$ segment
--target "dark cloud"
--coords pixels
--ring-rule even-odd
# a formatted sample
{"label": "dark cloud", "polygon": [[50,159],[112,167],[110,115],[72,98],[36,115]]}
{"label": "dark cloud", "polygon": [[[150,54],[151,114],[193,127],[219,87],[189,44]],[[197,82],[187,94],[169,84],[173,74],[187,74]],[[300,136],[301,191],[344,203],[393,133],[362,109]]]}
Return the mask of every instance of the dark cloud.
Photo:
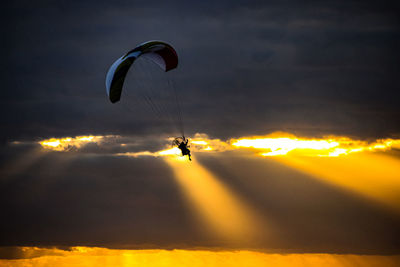
{"label": "dark cloud", "polygon": [[4,32],[2,71],[3,81],[2,113],[10,114],[2,117],[3,139],[106,133],[147,134],[151,132],[171,132],[156,121],[149,111],[139,118],[107,102],[104,86],[104,76],[109,66],[117,57],[137,44],[149,39],[162,39],[173,43],[180,55],[180,66],[173,74],[183,95],[187,133],[206,132],[213,136],[226,137],[245,135],[249,133],[264,134],[274,130],[286,130],[313,135],[331,133],[370,137],[384,136],[398,134],[399,112],[396,100],[398,96],[399,24],[396,4],[390,2],[384,3],[349,1],[332,2],[326,1],[234,1],[205,1],[190,4],[184,1],[161,2],[135,1],[99,2],[41,1],[33,5],[29,2],[20,1],[6,6],[6,14],[3,18]]}

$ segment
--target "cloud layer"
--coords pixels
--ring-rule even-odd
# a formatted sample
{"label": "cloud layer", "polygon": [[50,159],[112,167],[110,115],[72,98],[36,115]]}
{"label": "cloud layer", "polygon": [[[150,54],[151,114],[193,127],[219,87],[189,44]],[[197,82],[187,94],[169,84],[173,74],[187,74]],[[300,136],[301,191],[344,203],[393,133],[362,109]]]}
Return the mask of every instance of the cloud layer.
{"label": "cloud layer", "polygon": [[368,267],[377,267],[381,266],[392,267],[398,266],[400,260],[399,256],[376,256],[354,255],[307,254],[275,254],[261,253],[249,251],[236,251],[232,252],[199,250],[192,251],[184,250],[114,250],[101,248],[73,247],[68,250],[36,248],[22,247],[24,248],[9,248],[9,251],[14,251],[14,255],[18,257],[18,260],[0,260],[6,266],[25,266],[29,264],[31,266],[46,266],[50,265],[64,267],[79,264],[83,264],[86,266],[96,266],[101,262],[107,262],[107,266],[132,266],[132,264],[143,266],[195,266],[216,266],[225,267],[243,265],[251,267],[266,266],[275,266],[279,267],[288,266],[305,266],[309,267],[318,266],[326,266],[339,267],[360,265]]}
{"label": "cloud layer", "polygon": [[[102,135],[107,134],[127,135],[172,134],[168,123],[158,120],[144,103],[130,102],[131,109],[109,103],[105,93],[104,78],[108,68],[116,58],[144,40],[160,39],[173,43],[180,56],[179,68],[170,74],[175,80],[182,99],[185,125],[187,133],[206,132],[211,136],[226,139],[251,133],[260,134],[276,131],[286,131],[304,135],[332,134],[370,138],[392,137],[399,133],[399,108],[396,101],[399,97],[399,51],[397,4],[392,2],[356,1],[313,1],[305,3],[294,1],[220,1],[189,4],[183,1],[172,1],[167,4],[155,1],[84,2],[40,1],[33,7],[28,1],[5,5],[5,15],[2,19],[6,38],[2,44],[2,77],[4,92],[0,106],[2,114],[11,114],[1,118],[3,140],[28,139],[52,136]],[[126,80],[128,93],[135,95],[138,86],[133,70]],[[156,84],[155,91],[163,89]]]}

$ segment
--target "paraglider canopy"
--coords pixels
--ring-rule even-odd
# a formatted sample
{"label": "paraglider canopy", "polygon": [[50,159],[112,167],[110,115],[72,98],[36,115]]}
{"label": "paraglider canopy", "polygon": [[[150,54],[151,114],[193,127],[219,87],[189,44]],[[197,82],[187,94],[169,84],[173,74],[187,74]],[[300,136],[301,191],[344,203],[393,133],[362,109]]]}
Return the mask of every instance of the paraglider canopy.
{"label": "paraglider canopy", "polygon": [[146,57],[155,63],[166,72],[177,67],[178,63],[178,57],[176,52],[172,46],[162,41],[149,41],[139,45],[115,61],[109,69],[106,78],[106,88],[108,96],[111,102],[114,103],[120,100],[123,85],[127,72],[136,59],[140,57]]}

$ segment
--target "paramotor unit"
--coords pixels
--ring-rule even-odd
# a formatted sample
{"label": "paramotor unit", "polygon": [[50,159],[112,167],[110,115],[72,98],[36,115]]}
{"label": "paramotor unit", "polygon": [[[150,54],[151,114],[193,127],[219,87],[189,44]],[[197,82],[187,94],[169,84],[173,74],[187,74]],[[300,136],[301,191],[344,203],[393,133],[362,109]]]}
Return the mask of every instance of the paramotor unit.
{"label": "paramotor unit", "polygon": [[189,149],[190,147],[188,144],[189,139],[185,138],[185,136],[181,136],[183,137],[176,137],[173,141],[173,146],[177,146],[181,151],[183,156],[187,155],[189,160],[191,161],[191,153]]}

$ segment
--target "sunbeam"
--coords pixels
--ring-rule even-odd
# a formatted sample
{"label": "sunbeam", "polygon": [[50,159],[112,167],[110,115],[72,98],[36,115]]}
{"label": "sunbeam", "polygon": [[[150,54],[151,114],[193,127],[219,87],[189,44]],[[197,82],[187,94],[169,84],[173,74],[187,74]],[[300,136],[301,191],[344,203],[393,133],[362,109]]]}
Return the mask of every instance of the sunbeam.
{"label": "sunbeam", "polygon": [[255,238],[258,223],[256,218],[252,211],[241,202],[225,185],[218,181],[217,177],[195,160],[190,162],[171,157],[165,157],[165,160],[173,170],[176,180],[179,184],[188,200],[192,203],[191,207],[195,209],[205,223],[215,232],[225,239],[234,242],[239,241],[243,244]]}
{"label": "sunbeam", "polygon": [[22,173],[41,159],[46,153],[40,149],[36,148],[31,148],[31,149],[25,152],[24,153],[22,157],[18,157],[12,160],[13,159],[11,159],[1,166],[0,167],[0,172],[4,180],[7,177],[11,177]]}
{"label": "sunbeam", "polygon": [[309,157],[289,156],[273,158],[286,165],[301,171],[327,183],[347,189],[362,195],[378,202],[400,213],[400,160],[393,157],[379,154],[369,153],[358,153],[344,157],[336,157],[332,158],[318,157]]}

